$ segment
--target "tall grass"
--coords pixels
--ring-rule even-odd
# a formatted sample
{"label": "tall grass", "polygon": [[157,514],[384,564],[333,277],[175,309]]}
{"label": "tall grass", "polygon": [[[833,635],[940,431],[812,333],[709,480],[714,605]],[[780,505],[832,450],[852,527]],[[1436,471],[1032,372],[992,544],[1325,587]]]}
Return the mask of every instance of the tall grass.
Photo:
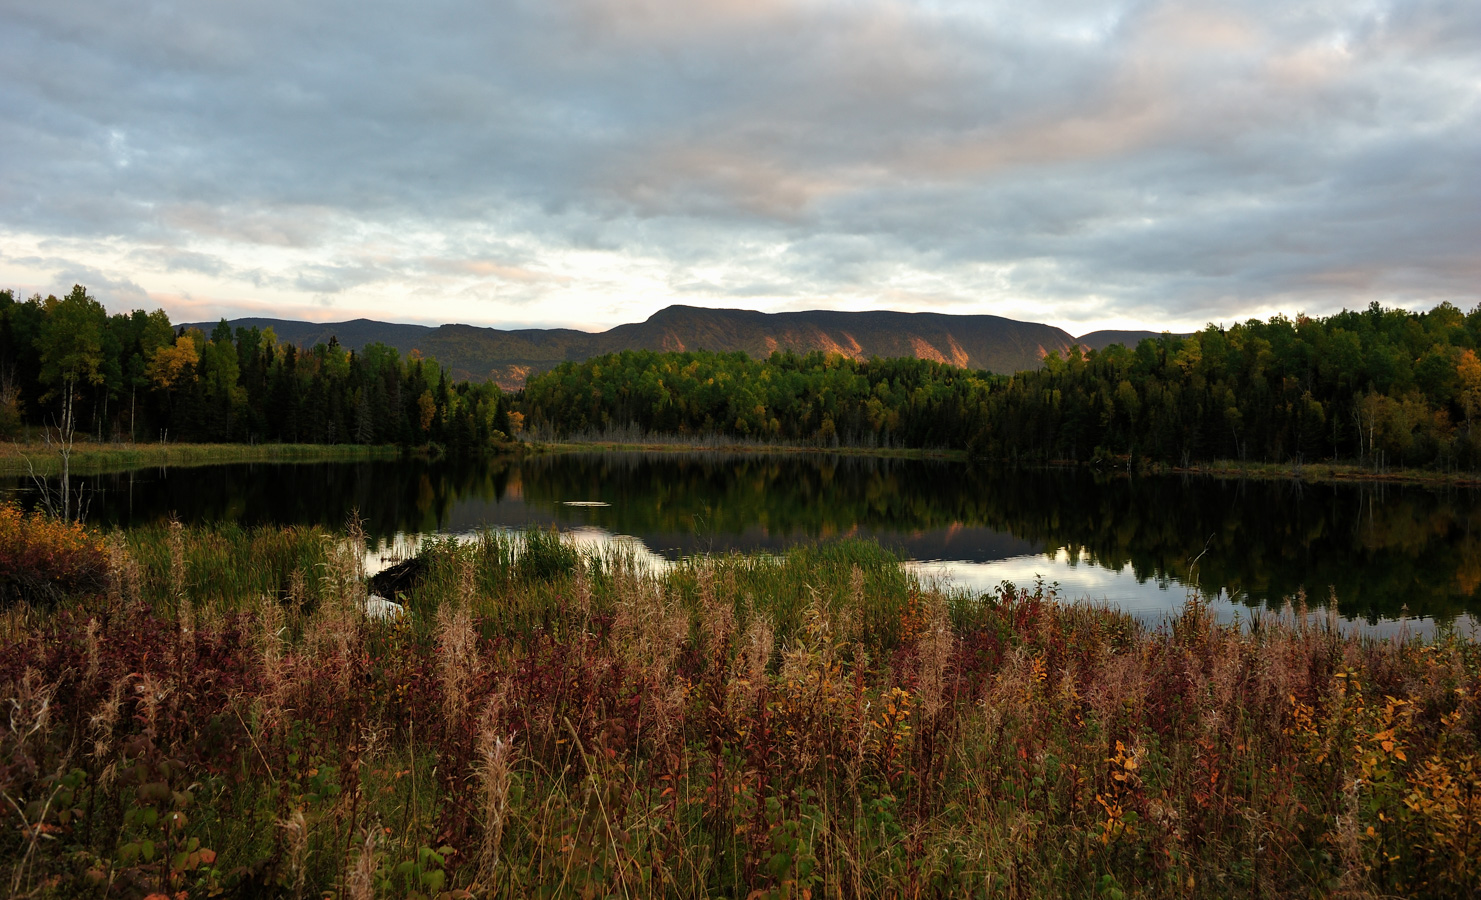
{"label": "tall grass", "polygon": [[0,695],[9,714],[0,730],[0,869],[13,896],[414,896],[725,897],[1076,896],[1473,896],[1481,885],[1481,651],[1458,635],[1394,641],[1348,636],[1304,617],[1259,616],[1250,627],[1220,626],[1198,602],[1158,629],[1106,608],[1062,604],[1041,586],[973,596],[920,584],[890,553],[857,541],[800,548],[779,556],[721,556],[645,571],[631,555],[582,553],[551,532],[497,533],[424,547],[427,574],[399,619],[367,622],[357,603],[357,533],[159,527],[133,533],[112,552],[108,590],[1,621]]}
{"label": "tall grass", "polygon": [[252,608],[262,597],[272,597],[291,604],[314,604],[319,601],[330,545],[341,538],[321,528],[301,526],[269,526],[245,527],[234,524],[185,527],[172,539],[172,524],[158,522],[131,530],[123,536],[141,571],[140,598],[157,611],[173,611],[179,596],[187,596],[195,603],[233,612]]}

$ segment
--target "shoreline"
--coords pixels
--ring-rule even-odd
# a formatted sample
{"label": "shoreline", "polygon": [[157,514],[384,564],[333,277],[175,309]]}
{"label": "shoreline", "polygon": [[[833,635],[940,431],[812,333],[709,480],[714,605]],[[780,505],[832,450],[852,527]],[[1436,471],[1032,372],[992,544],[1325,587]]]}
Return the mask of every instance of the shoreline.
{"label": "shoreline", "polygon": [[1225,479],[1280,480],[1295,480],[1307,483],[1343,483],[1398,484],[1423,486],[1474,487],[1481,486],[1481,473],[1445,472],[1416,469],[1405,469],[1377,472],[1355,463],[1321,463],[1297,465],[1292,464],[1258,463],[1218,460],[1207,464],[1184,467],[1174,466],[1150,467],[1150,471],[1161,474],[1196,475]]}
{"label": "shoreline", "polygon": [[1250,462],[1219,460],[1185,466],[1146,462],[1129,471],[1124,465],[1098,467],[1088,463],[1069,460],[1038,462],[1013,462],[986,459],[972,460],[965,451],[942,449],[842,447],[721,442],[711,444],[658,441],[575,441],[531,442],[526,445],[531,453],[626,452],[679,454],[683,453],[786,454],[831,455],[909,459],[926,459],[1039,469],[1082,469],[1120,475],[1190,475],[1223,479],[1296,480],[1308,483],[1345,483],[1410,484],[1428,486],[1481,487],[1481,472],[1446,472],[1417,469],[1395,469],[1377,472],[1357,463],[1324,462],[1303,464]]}
{"label": "shoreline", "polygon": [[1224,480],[1297,481],[1309,484],[1387,484],[1432,487],[1481,487],[1481,473],[1441,472],[1418,469],[1404,469],[1375,472],[1360,464],[1325,462],[1298,466],[1290,463],[1261,463],[1219,460],[1185,466],[1156,463],[1146,463],[1129,470],[1126,466],[1100,466],[1069,460],[1056,460],[1042,463],[1007,463],[1000,461],[984,461],[990,464],[1017,465],[1031,469],[1080,469],[1121,477],[1147,476],[1195,476]]}
{"label": "shoreline", "polygon": [[[1147,462],[1130,469],[1123,465],[1098,467],[1084,462],[1061,460],[1029,463],[970,459],[965,451],[948,449],[841,447],[736,442],[636,441],[605,440],[601,441],[520,442],[516,454],[623,453],[679,454],[692,453],[819,455],[927,460],[1013,466],[1035,469],[1083,469],[1128,477],[1138,475],[1174,475],[1269,481],[1288,480],[1306,483],[1387,484],[1438,487],[1481,487],[1481,472],[1450,472],[1415,469],[1394,469],[1378,472],[1357,463],[1325,462],[1302,464],[1217,460],[1185,466]],[[101,444],[79,442],[72,450],[71,471],[75,474],[97,474],[163,466],[187,467],[251,462],[315,462],[387,460],[419,452],[394,445],[256,444]],[[28,457],[39,475],[55,475],[61,470],[55,444],[0,442],[0,478],[29,476]]]}
{"label": "shoreline", "polygon": [[867,456],[883,458],[929,459],[964,462],[969,461],[965,451],[941,449],[839,447],[772,444],[729,443],[711,443],[707,444],[658,441],[577,441],[531,442],[526,445],[530,453],[579,453],[584,452],[607,453],[627,452],[680,454],[685,453],[724,453],[760,455],[785,454]]}
{"label": "shoreline", "polygon": [[[401,449],[394,445],[243,444],[111,444],[77,443],[72,450],[70,470],[73,475],[98,474],[164,466],[188,467],[230,463],[348,461],[394,459],[401,455]],[[47,476],[59,474],[61,467],[56,446],[39,443],[0,443],[0,477],[26,477],[32,473],[28,458],[36,475]]]}

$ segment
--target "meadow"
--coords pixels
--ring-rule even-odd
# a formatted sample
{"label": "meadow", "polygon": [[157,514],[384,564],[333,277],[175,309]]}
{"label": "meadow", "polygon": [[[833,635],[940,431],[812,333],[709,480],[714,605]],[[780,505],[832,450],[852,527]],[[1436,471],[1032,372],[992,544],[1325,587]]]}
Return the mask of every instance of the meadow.
{"label": "meadow", "polygon": [[984,897],[1473,896],[1481,886],[1481,650],[1458,634],[1385,640],[1341,633],[1331,615],[1257,613],[1237,624],[1218,624],[1194,596],[1179,615],[1153,628],[1111,609],[1062,601],[1043,583],[972,595],[921,582],[894,556],[867,542],[801,546],[784,554],[701,557],[652,573],[620,553],[580,551],[553,532],[492,533],[424,548],[425,578],[404,597],[404,616],[367,618],[363,534],[353,520],[346,529],[151,526],[106,535],[27,514],[0,506],[0,876],[10,897]]}

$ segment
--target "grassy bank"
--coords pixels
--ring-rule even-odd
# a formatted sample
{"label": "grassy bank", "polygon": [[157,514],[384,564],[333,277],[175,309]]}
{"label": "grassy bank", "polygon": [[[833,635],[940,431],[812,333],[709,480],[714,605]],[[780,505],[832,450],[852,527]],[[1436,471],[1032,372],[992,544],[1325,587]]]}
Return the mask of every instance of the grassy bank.
{"label": "grassy bank", "polygon": [[[96,443],[79,441],[74,446],[71,457],[71,469],[74,474],[93,474],[159,466],[194,466],[230,463],[268,462],[335,461],[396,458],[400,451],[395,445],[258,444],[130,444]],[[61,462],[57,447],[38,442],[0,444],[0,476],[28,475],[32,466],[38,475],[54,475],[60,472]]]}
{"label": "grassy bank", "polygon": [[[837,446],[737,441],[715,435],[689,438],[674,437],[611,439],[600,437],[559,441],[533,441],[524,445],[532,452],[614,452],[681,453],[712,452],[743,454],[812,454],[914,459],[933,459],[964,462],[971,458],[963,450]],[[1439,471],[1424,469],[1386,469],[1376,472],[1373,467],[1356,463],[1326,462],[1302,464],[1218,460],[1187,466],[1142,462],[1135,465],[1134,472],[1145,474],[1178,474],[1268,480],[1300,480],[1310,483],[1354,482],[1389,483],[1441,486],[1481,486],[1481,472]],[[1039,464],[1046,468],[1091,468],[1092,464],[1070,461]],[[1128,471],[1125,457],[1117,464],[1098,467],[1113,471]]]}
{"label": "grassy bank", "polygon": [[933,459],[964,461],[968,458],[965,452],[956,450],[864,447],[751,443],[720,440],[671,440],[658,439],[654,440],[617,441],[607,440],[548,442],[529,444],[533,452],[633,452],[656,453],[690,453],[813,454],[915,459]]}
{"label": "grassy bank", "polygon": [[1424,469],[1387,469],[1375,471],[1373,467],[1355,463],[1327,462],[1298,464],[1218,460],[1182,466],[1144,461],[1129,466],[1126,457],[1113,464],[1096,464],[1067,460],[1044,463],[1017,463],[1032,468],[1057,469],[1092,469],[1112,473],[1168,475],[1194,475],[1214,478],[1277,481],[1299,480],[1308,483],[1344,483],[1407,484],[1437,487],[1481,487],[1481,472],[1428,470]]}
{"label": "grassy bank", "polygon": [[1251,478],[1267,480],[1297,479],[1311,483],[1352,482],[1391,483],[1442,486],[1481,486],[1481,472],[1469,471],[1440,471],[1424,469],[1390,469],[1376,470],[1372,467],[1354,463],[1323,462],[1311,464],[1242,462],[1233,460],[1221,460],[1202,465],[1186,467],[1164,467],[1164,471],[1187,474],[1197,474],[1223,478]]}
{"label": "grassy bank", "polygon": [[[93,474],[159,466],[196,466],[228,463],[342,461],[396,458],[403,451],[394,445],[248,444],[115,444],[78,441],[73,450],[70,467],[74,474]],[[670,438],[610,440],[527,441],[509,445],[505,453],[643,453],[812,454],[968,462],[969,456],[961,450],[771,444],[718,438]],[[1324,462],[1304,465],[1219,460],[1186,467],[1144,462],[1135,468],[1138,473],[1203,475],[1208,477],[1306,481],[1310,483],[1359,482],[1481,487],[1481,473],[1402,469],[1377,470],[1360,464]],[[29,475],[32,466],[38,475],[55,475],[61,470],[56,446],[33,442],[0,444],[0,477]],[[1066,462],[1049,464],[1047,468],[1077,468],[1086,464]],[[1124,471],[1124,463],[1109,470]]]}
{"label": "grassy bank", "polygon": [[723,556],[648,574],[621,555],[587,556],[549,533],[433,545],[401,619],[369,622],[362,612],[361,538],[316,530],[153,528],[96,540],[95,584],[42,611],[13,606],[0,620],[0,699],[10,712],[0,735],[0,873],[14,896],[215,896],[780,897],[1473,896],[1481,877],[1481,648],[1463,639],[1380,641],[1261,615],[1248,629],[1217,625],[1197,603],[1159,630],[1107,609],[1060,604],[1042,588],[971,597],[923,588],[892,556],[865,542],[800,548],[781,556]]}

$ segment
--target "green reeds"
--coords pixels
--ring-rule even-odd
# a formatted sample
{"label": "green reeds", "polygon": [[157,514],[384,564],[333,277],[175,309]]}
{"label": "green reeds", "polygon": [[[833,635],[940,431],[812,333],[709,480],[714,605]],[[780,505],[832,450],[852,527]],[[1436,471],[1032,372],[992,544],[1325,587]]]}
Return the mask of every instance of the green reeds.
{"label": "green reeds", "polygon": [[158,611],[174,611],[180,596],[187,596],[195,603],[234,613],[254,608],[265,596],[292,606],[316,604],[320,596],[320,579],[328,559],[328,543],[339,538],[320,528],[298,526],[276,527],[246,527],[230,524],[176,528],[166,522],[138,527],[125,533],[124,540],[140,571],[140,598]]}

